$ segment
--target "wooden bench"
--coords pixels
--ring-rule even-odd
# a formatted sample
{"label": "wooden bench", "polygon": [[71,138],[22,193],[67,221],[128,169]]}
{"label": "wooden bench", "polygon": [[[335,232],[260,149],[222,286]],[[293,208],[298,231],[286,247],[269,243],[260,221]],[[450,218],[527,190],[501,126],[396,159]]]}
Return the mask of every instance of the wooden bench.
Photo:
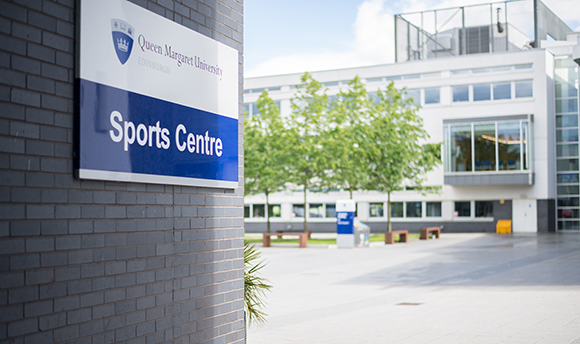
{"label": "wooden bench", "polygon": [[430,236],[430,233],[433,233],[437,239],[440,237],[440,233],[441,231],[440,227],[427,227],[425,228],[421,228],[420,231],[420,240],[428,240]]}
{"label": "wooden bench", "polygon": [[271,247],[271,237],[274,236],[298,236],[299,238],[299,247],[302,248],[306,248],[308,243],[308,233],[300,232],[301,233],[295,232],[284,232],[278,233],[263,233],[263,247]]}
{"label": "wooden bench", "polygon": [[397,242],[407,243],[408,239],[408,230],[400,230],[398,231],[385,232],[385,244],[393,244],[397,241],[395,241],[395,235],[399,234],[399,239]]}
{"label": "wooden bench", "polygon": [[[277,230],[276,232],[279,238],[281,239],[285,233],[304,233],[304,231],[302,230]],[[308,239],[311,239],[312,230],[307,230],[306,234],[308,234]]]}

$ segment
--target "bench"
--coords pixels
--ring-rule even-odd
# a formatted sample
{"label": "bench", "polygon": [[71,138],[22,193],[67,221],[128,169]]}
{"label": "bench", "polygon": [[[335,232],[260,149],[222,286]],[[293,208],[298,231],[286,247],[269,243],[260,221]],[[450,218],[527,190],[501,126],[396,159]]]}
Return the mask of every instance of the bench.
{"label": "bench", "polygon": [[408,230],[399,230],[397,231],[385,232],[385,244],[393,244],[397,241],[395,241],[395,235],[399,234],[399,239],[397,242],[407,243],[408,239]]}
{"label": "bench", "polygon": [[441,230],[440,227],[428,227],[424,228],[421,228],[420,231],[420,240],[428,240],[430,235],[428,234],[432,233],[434,234],[437,239],[438,237],[439,239]]}
{"label": "bench", "polygon": [[284,232],[278,233],[263,233],[263,247],[271,247],[271,237],[274,236],[298,236],[299,238],[299,247],[302,248],[306,248],[308,243],[308,238],[309,234],[308,233],[300,232],[302,233],[294,232]]}
{"label": "bench", "polygon": [[[304,233],[304,231],[302,230],[277,230],[276,232],[278,236],[279,239],[283,238],[283,235],[286,233]],[[306,234],[308,234],[308,239],[312,239],[311,238],[312,231],[307,229]]]}

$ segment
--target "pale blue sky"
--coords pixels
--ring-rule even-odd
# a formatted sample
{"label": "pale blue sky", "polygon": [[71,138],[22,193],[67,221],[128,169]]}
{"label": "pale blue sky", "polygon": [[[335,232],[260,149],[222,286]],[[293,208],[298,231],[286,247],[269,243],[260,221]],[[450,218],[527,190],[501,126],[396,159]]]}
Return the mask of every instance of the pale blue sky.
{"label": "pale blue sky", "polygon": [[[349,67],[393,62],[392,54],[393,26],[392,17],[395,13],[446,8],[464,5],[487,3],[483,0],[301,0],[244,0],[244,63],[246,76],[265,75]],[[564,20],[572,29],[579,30],[580,0],[543,0],[545,4]]]}

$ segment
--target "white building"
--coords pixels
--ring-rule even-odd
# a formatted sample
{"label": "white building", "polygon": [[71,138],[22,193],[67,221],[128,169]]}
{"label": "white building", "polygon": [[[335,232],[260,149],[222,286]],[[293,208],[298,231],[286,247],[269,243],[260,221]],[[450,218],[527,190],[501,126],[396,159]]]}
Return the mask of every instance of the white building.
{"label": "white building", "polygon": [[[540,232],[580,229],[578,121],[578,68],[570,56],[580,33],[560,33],[557,41],[537,41],[535,49],[520,45],[516,48],[492,49],[493,36],[487,40],[491,53],[462,53],[434,58],[432,53],[422,53],[424,59],[408,53],[408,61],[393,64],[315,72],[311,73],[315,79],[324,84],[330,96],[335,95],[357,75],[364,80],[370,94],[394,81],[397,88],[406,88],[409,96],[423,107],[419,112],[432,142],[443,142],[443,162],[429,175],[425,185],[440,187],[440,193],[423,195],[411,188],[391,195],[393,229],[408,229],[415,231],[424,226],[444,226],[444,232],[494,232],[497,219],[512,219],[514,232]],[[348,192],[308,193],[307,212],[303,208],[303,191],[287,191],[270,195],[270,209],[265,209],[265,195],[246,196],[246,228],[248,232],[265,230],[265,212],[269,210],[272,229],[302,229],[303,216],[308,216],[308,227],[314,231],[335,231],[335,205],[337,199],[348,199]],[[250,116],[257,114],[256,102],[263,89],[269,90],[269,96],[279,103],[282,117],[291,113],[291,99],[302,74],[290,74],[245,79],[245,105]],[[353,197],[357,204],[357,217],[378,233],[386,229],[386,195],[378,192],[355,192]],[[435,35],[428,39],[461,49],[453,37],[441,39]],[[442,50],[440,43],[422,46]],[[521,41],[521,35],[511,35]]]}

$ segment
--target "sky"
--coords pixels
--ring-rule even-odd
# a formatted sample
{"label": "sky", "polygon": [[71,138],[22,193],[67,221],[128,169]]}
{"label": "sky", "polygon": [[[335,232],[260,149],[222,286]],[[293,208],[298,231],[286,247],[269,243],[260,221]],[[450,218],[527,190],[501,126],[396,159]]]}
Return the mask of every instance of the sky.
{"label": "sky", "polygon": [[[393,14],[448,8],[475,4],[490,3],[483,0],[291,0],[244,0],[244,55],[245,77],[275,75],[390,63],[394,63],[394,31]],[[542,0],[552,11],[566,22],[571,29],[580,32],[580,0]],[[510,22],[519,28],[532,27],[533,15],[521,15],[520,10],[512,10],[508,13]],[[438,21],[445,20],[445,12],[440,12]],[[521,6],[528,6],[531,11],[530,5],[521,2]]]}

